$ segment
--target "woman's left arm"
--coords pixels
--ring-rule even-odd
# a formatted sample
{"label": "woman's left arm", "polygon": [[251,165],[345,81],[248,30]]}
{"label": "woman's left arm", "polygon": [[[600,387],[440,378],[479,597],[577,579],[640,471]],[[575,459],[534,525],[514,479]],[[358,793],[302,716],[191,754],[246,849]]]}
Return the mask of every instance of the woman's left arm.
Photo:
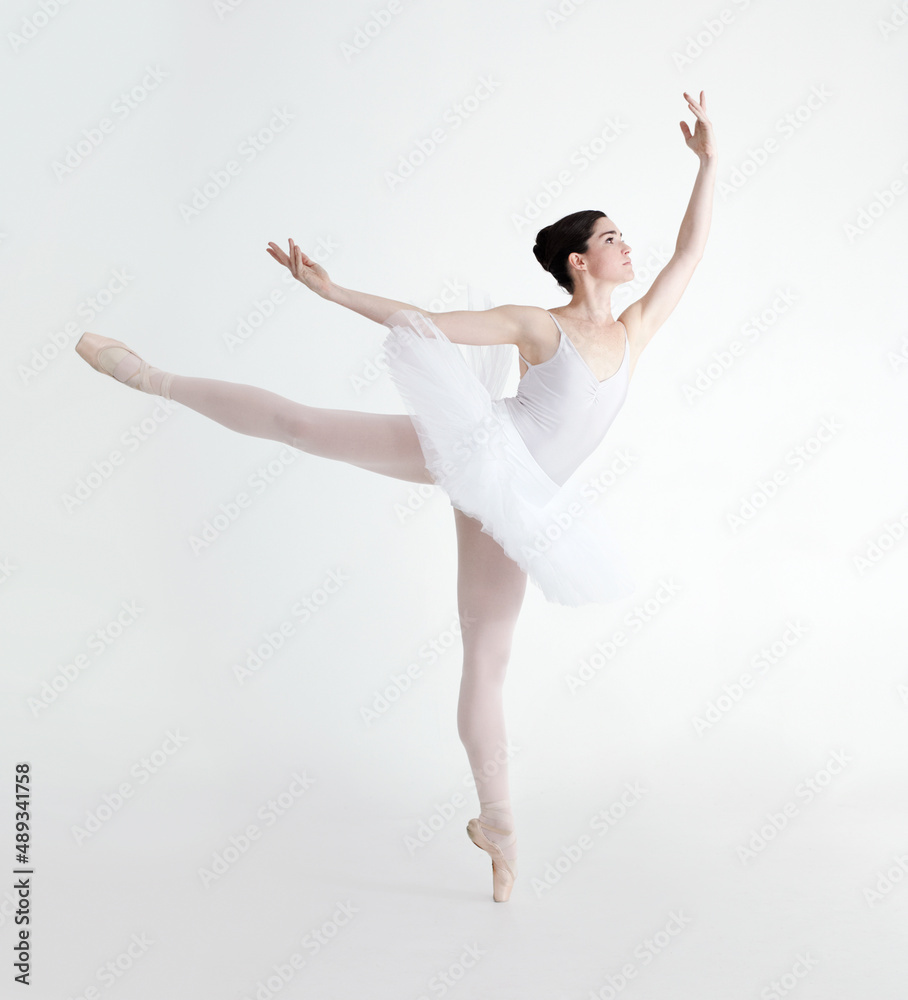
{"label": "woman's left arm", "polygon": [[717,154],[714,131],[705,111],[705,94],[701,90],[699,103],[685,93],[690,106],[697,118],[694,133],[690,132],[686,122],[682,120],[680,124],[686,143],[700,159],[700,166],[688,207],[681,224],[674,253],[683,253],[700,259],[703,255],[711,221],[712,205],[717,164]]}
{"label": "woman's left arm", "polygon": [[639,299],[629,305],[618,318],[624,322],[638,355],[677,305],[703,255],[711,221],[712,205],[717,167],[717,152],[712,126],[705,112],[704,92],[701,91],[699,103],[685,92],[689,104],[697,119],[693,135],[684,121],[680,123],[687,144],[700,159],[700,165],[689,203],[681,224],[673,255],[656,277],[648,291]]}
{"label": "woman's left arm", "polygon": [[675,246],[675,254],[685,254],[699,261],[703,257],[711,222],[712,206],[718,159],[714,156],[702,159],[686,212],[682,220]]}

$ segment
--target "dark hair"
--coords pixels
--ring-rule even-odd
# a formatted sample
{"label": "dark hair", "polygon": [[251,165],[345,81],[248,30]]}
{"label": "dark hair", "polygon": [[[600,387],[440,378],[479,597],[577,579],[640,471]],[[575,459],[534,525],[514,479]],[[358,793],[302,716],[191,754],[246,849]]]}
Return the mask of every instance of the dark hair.
{"label": "dark hair", "polygon": [[541,229],[537,234],[533,252],[541,266],[555,277],[559,285],[569,293],[573,294],[573,280],[568,267],[567,259],[571,252],[583,253],[587,251],[590,239],[597,219],[606,216],[605,212],[594,210],[582,210],[566,216],[552,224]]}

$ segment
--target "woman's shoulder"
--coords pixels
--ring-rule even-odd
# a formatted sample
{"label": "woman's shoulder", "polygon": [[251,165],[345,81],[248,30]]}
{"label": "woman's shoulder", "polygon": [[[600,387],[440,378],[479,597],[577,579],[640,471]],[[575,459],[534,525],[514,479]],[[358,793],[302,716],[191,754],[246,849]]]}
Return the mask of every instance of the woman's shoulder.
{"label": "woman's shoulder", "polygon": [[525,305],[505,307],[514,310],[512,314],[515,324],[515,339],[519,352],[533,365],[552,356],[558,345],[560,335],[551,313],[542,307]]}

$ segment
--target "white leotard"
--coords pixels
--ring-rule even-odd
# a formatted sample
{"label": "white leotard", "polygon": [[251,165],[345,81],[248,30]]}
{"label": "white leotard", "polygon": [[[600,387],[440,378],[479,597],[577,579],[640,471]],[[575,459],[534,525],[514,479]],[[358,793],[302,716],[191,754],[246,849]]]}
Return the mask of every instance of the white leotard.
{"label": "white leotard", "polygon": [[629,343],[625,327],[625,353],[619,369],[606,380],[598,380],[573,343],[564,333],[556,317],[550,313],[559,331],[560,339],[555,354],[546,361],[532,366],[525,360],[529,370],[519,381],[516,395],[503,399],[512,420],[528,449],[539,465],[553,481],[561,486],[601,442],[625,400],[629,381]]}

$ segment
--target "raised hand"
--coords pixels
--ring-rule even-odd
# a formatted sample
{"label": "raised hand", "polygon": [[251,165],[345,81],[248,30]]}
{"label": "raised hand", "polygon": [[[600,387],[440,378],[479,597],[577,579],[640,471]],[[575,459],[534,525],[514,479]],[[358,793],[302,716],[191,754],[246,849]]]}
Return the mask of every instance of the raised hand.
{"label": "raised hand", "polygon": [[323,267],[318,263],[309,257],[290,238],[289,243],[289,256],[276,244],[270,241],[266,250],[274,259],[289,269],[293,276],[319,295],[325,297],[331,284],[331,280]]}
{"label": "raised hand", "polygon": [[706,114],[705,107],[705,92],[701,90],[699,103],[686,92],[683,94],[697,119],[693,135],[685,121],[680,122],[681,129],[687,144],[701,160],[717,156],[716,142],[712,124]]}

